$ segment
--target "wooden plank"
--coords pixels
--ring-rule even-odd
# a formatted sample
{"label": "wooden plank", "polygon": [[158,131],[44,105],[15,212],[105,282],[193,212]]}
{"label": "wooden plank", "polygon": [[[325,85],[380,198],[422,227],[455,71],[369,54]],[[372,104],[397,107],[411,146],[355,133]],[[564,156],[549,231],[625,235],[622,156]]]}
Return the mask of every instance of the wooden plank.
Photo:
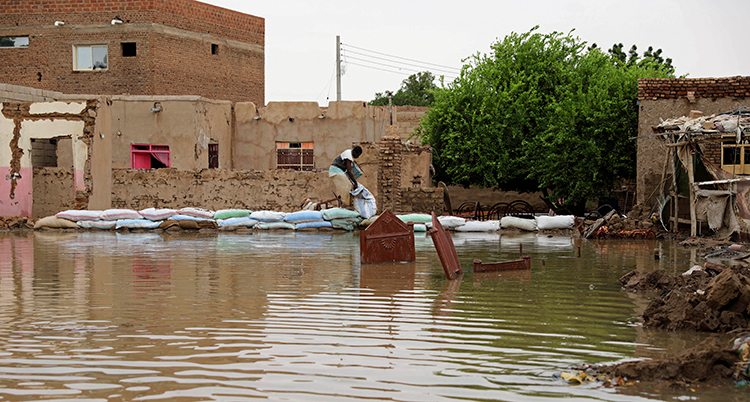
{"label": "wooden plank", "polygon": [[429,232],[432,239],[448,280],[453,280],[462,275],[463,271],[455,249],[454,243],[437,218],[434,212],[432,212],[432,227]]}
{"label": "wooden plank", "polygon": [[530,262],[530,256],[524,256],[520,259],[493,263],[484,263],[478,259],[474,259],[473,268],[474,272],[508,271],[509,270],[530,270],[531,267]]}

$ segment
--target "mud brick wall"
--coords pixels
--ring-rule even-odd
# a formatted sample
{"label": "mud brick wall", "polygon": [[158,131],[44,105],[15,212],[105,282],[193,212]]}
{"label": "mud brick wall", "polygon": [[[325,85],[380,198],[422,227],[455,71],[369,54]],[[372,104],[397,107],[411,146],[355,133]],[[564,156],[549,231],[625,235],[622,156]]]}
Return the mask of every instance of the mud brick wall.
{"label": "mud brick wall", "polygon": [[112,181],[112,208],[126,208],[138,210],[151,207],[164,208],[198,207],[213,210],[235,208],[255,210],[270,210],[290,212],[299,210],[305,198],[323,200],[331,198],[328,171],[297,171],[289,170],[243,171],[216,169],[206,169],[198,171],[180,171],[173,169],[140,170],[126,169],[114,169]]}
{"label": "mud brick wall", "polygon": [[72,167],[68,168],[36,167],[33,171],[33,189],[34,193],[32,210],[35,218],[39,218],[52,215],[67,209],[74,209],[75,205],[74,198],[75,191],[74,184],[74,173]]}
{"label": "mud brick wall", "polygon": [[[28,36],[30,45],[26,48],[5,48],[0,54],[0,64],[14,67],[0,70],[0,82],[71,94],[144,95],[198,95],[213,99],[264,103],[264,50],[265,20],[261,18],[190,0],[5,0],[0,3],[0,37]],[[74,45],[107,45],[108,65],[107,70],[87,71],[73,71]],[[136,56],[123,55],[122,43],[135,43]],[[125,22],[114,26],[110,23],[116,15]],[[55,21],[64,21],[64,26],[54,26]]]}
{"label": "mud brick wall", "polygon": [[443,188],[404,188],[401,192],[401,198],[402,213],[429,213],[434,212],[439,216],[446,213],[443,192]]}

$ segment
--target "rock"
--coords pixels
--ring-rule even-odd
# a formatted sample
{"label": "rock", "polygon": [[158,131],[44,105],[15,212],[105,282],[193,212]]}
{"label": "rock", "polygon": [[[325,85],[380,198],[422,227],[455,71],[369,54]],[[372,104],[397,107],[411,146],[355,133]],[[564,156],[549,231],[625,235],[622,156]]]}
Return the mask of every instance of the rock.
{"label": "rock", "polygon": [[739,296],[740,292],[741,284],[736,274],[731,270],[727,269],[713,279],[711,281],[706,289],[707,295],[707,303],[711,308],[719,310],[725,306],[731,301]]}

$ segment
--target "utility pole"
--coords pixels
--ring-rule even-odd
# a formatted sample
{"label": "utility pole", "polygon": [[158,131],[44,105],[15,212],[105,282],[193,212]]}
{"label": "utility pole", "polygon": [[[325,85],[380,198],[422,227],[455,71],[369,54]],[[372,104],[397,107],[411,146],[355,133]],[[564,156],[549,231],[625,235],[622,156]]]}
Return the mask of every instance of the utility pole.
{"label": "utility pole", "polygon": [[340,37],[338,34],[336,37],[336,73],[337,95],[337,101],[341,101],[341,66],[340,43]]}

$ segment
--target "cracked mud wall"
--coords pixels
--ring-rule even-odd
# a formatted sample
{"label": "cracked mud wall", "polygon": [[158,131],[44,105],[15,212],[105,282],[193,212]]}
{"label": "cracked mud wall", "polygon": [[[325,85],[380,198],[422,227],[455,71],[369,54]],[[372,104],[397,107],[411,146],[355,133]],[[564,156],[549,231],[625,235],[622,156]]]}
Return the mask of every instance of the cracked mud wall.
{"label": "cracked mud wall", "polygon": [[[69,205],[71,200],[79,199],[86,200],[87,184],[86,172],[90,147],[90,140],[94,117],[89,114],[94,104],[85,101],[73,102],[3,103],[0,119],[0,216],[40,216],[34,210],[34,198],[39,199],[38,206],[45,205],[46,201],[61,200],[62,205]],[[41,176],[49,175],[48,179],[35,180],[34,169],[31,156],[32,150],[32,142],[36,140],[49,141],[54,139],[59,147],[69,147],[69,149],[57,149],[58,161],[65,164],[54,171],[41,170],[37,173]],[[41,185],[38,189],[34,187],[35,183]]]}

